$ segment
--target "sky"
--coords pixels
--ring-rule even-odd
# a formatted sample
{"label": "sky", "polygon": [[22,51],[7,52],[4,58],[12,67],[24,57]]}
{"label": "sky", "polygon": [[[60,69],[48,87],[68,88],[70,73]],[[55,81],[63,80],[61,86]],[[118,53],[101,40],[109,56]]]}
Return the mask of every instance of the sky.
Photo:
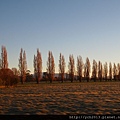
{"label": "sky", "polygon": [[8,53],[8,58],[9,68],[16,67],[18,70],[18,65],[19,61],[18,61],[21,47],[26,51],[27,65],[28,69],[33,73],[33,60],[34,56],[37,52],[38,47],[42,55],[43,71],[46,71],[48,55],[48,50],[52,51],[55,61],[55,65],[56,67],[55,72],[58,72],[59,56],[61,52],[64,55],[66,63],[66,72],[68,69],[69,54],[73,54],[75,61],[75,67],[76,65],[77,56],[82,56],[84,64],[87,57],[89,58],[92,66],[93,59],[100,61],[104,64],[105,62],[118,63],[120,62],[120,57],[119,53],[120,49],[120,9],[119,4],[120,6],[120,0],[0,0],[0,48],[3,44],[6,48]]}

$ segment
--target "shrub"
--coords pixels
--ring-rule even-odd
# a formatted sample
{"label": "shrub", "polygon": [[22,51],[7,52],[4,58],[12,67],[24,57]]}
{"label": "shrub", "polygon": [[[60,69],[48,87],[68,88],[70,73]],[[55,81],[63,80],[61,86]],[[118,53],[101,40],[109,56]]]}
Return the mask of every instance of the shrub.
{"label": "shrub", "polygon": [[3,84],[3,82],[1,78],[0,79],[0,86],[4,85]]}
{"label": "shrub", "polygon": [[17,75],[13,75],[13,76],[10,82],[10,86],[17,86],[17,85],[20,80],[18,76]]}
{"label": "shrub", "polygon": [[7,68],[8,69],[0,69],[0,79],[2,80],[2,84],[6,86],[6,87],[11,86],[17,85],[19,79],[18,76],[14,75],[12,70]]}

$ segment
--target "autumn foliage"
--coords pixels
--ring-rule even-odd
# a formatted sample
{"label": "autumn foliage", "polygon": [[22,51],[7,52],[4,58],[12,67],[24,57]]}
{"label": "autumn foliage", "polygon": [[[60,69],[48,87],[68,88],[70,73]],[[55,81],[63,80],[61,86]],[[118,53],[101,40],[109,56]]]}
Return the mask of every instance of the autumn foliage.
{"label": "autumn foliage", "polygon": [[97,63],[94,59],[93,61],[92,73],[92,77],[96,83],[97,75]]}
{"label": "autumn foliage", "polygon": [[22,48],[21,48],[19,62],[18,66],[19,66],[20,75],[21,79],[20,77],[21,81],[21,85],[22,84],[25,82],[26,78],[27,64],[26,59],[26,55],[25,50],[24,52]]}
{"label": "autumn foliage", "polygon": [[38,84],[42,78],[42,59],[41,54],[38,48],[37,50],[37,56],[34,55],[34,62],[33,60],[34,66],[34,73],[37,83]]}
{"label": "autumn foliage", "polygon": [[52,53],[53,52],[49,51],[48,56],[47,67],[47,71],[48,77],[50,81],[51,84],[54,79],[55,69],[55,67],[54,58]]}
{"label": "autumn foliage", "polygon": [[8,64],[7,55],[7,51],[5,46],[2,46],[1,51],[1,57],[0,64],[1,62],[0,67],[5,69],[8,68]]}
{"label": "autumn foliage", "polygon": [[80,82],[82,81],[83,73],[83,61],[81,56],[80,56],[78,57],[77,58],[77,72],[78,78]]}
{"label": "autumn foliage", "polygon": [[1,51],[0,67],[1,68],[0,71],[0,85],[3,85],[8,87],[9,86],[13,86],[17,85],[18,81],[19,81],[19,77],[18,76],[14,74],[12,70],[8,68],[8,64],[7,53],[6,47],[2,46]]}
{"label": "autumn foliage", "polygon": [[2,83],[0,84],[5,86],[7,87],[10,86],[16,86],[17,85],[19,81],[19,77],[13,74],[13,71],[11,69],[7,68],[6,69],[2,68],[1,70],[0,68],[0,78]]}
{"label": "autumn foliage", "polygon": [[86,62],[84,66],[84,76],[87,81],[88,83],[90,79],[90,66],[91,68],[90,63],[88,56],[86,59]]}
{"label": "autumn foliage", "polygon": [[68,67],[69,71],[69,77],[72,83],[74,79],[75,69],[75,64],[73,55],[70,55],[69,58],[69,63]]}
{"label": "autumn foliage", "polygon": [[62,83],[66,78],[66,80],[70,80],[72,82],[75,80],[79,80],[80,82],[85,81],[89,82],[90,81],[95,81],[93,82],[100,81],[109,81],[116,80],[114,81],[120,80],[120,63],[116,64],[114,62],[113,67],[110,61],[109,65],[106,61],[103,65],[101,61],[99,61],[93,60],[92,67],[89,58],[87,57],[85,62],[84,64],[81,56],[77,56],[76,67],[75,69],[75,60],[73,56],[74,55],[69,55],[68,67],[68,71],[64,71],[66,70],[66,65],[64,56],[60,53],[59,60],[58,69],[59,73],[57,77],[55,75],[55,63],[53,55],[51,51],[48,52],[48,56],[46,72],[43,72],[42,70],[42,58],[41,53],[38,48],[37,51],[37,55],[34,55],[33,63],[34,69],[34,74],[27,73],[28,69],[27,71],[26,51],[21,48],[19,59],[19,65],[18,63],[19,70],[16,69],[18,68],[12,68],[12,70],[8,68],[8,62],[7,51],[5,46],[2,46],[1,48],[0,67],[0,84],[7,86],[12,86],[17,84],[20,77],[20,80],[22,84],[26,81],[26,82],[31,80],[34,81],[36,80],[37,83],[40,83],[40,81],[45,80],[45,81],[49,80],[51,84],[53,80],[61,80]]}
{"label": "autumn foliage", "polygon": [[60,53],[59,62],[59,76],[62,82],[64,81],[65,68],[65,60],[64,56]]}

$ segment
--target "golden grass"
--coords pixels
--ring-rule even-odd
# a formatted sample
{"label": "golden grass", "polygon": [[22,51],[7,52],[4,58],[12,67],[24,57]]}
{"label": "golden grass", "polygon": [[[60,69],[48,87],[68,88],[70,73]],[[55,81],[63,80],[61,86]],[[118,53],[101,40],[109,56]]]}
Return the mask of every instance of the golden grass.
{"label": "golden grass", "polygon": [[33,83],[27,83],[23,85],[18,84],[18,87],[8,88],[0,88],[0,114],[11,115],[30,115],[34,114],[41,115],[53,114],[57,115],[76,114],[120,114],[120,82],[100,82],[92,83],[94,82],[90,83],[55,83],[51,84],[47,83],[42,83],[38,85]]}

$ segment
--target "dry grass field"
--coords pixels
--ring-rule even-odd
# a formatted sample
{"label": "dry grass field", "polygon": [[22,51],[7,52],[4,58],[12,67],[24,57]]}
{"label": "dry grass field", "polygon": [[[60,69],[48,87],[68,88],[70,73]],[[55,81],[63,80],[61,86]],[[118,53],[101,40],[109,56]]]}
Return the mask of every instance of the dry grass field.
{"label": "dry grass field", "polygon": [[104,114],[120,114],[120,82],[91,82],[89,83],[51,83],[53,84],[47,83],[42,83],[38,85],[34,83],[33,84],[29,83],[25,83],[24,85],[18,85],[18,87],[10,88],[0,88],[0,115],[66,115],[73,114],[71,115],[82,114],[99,114],[97,115]]}

